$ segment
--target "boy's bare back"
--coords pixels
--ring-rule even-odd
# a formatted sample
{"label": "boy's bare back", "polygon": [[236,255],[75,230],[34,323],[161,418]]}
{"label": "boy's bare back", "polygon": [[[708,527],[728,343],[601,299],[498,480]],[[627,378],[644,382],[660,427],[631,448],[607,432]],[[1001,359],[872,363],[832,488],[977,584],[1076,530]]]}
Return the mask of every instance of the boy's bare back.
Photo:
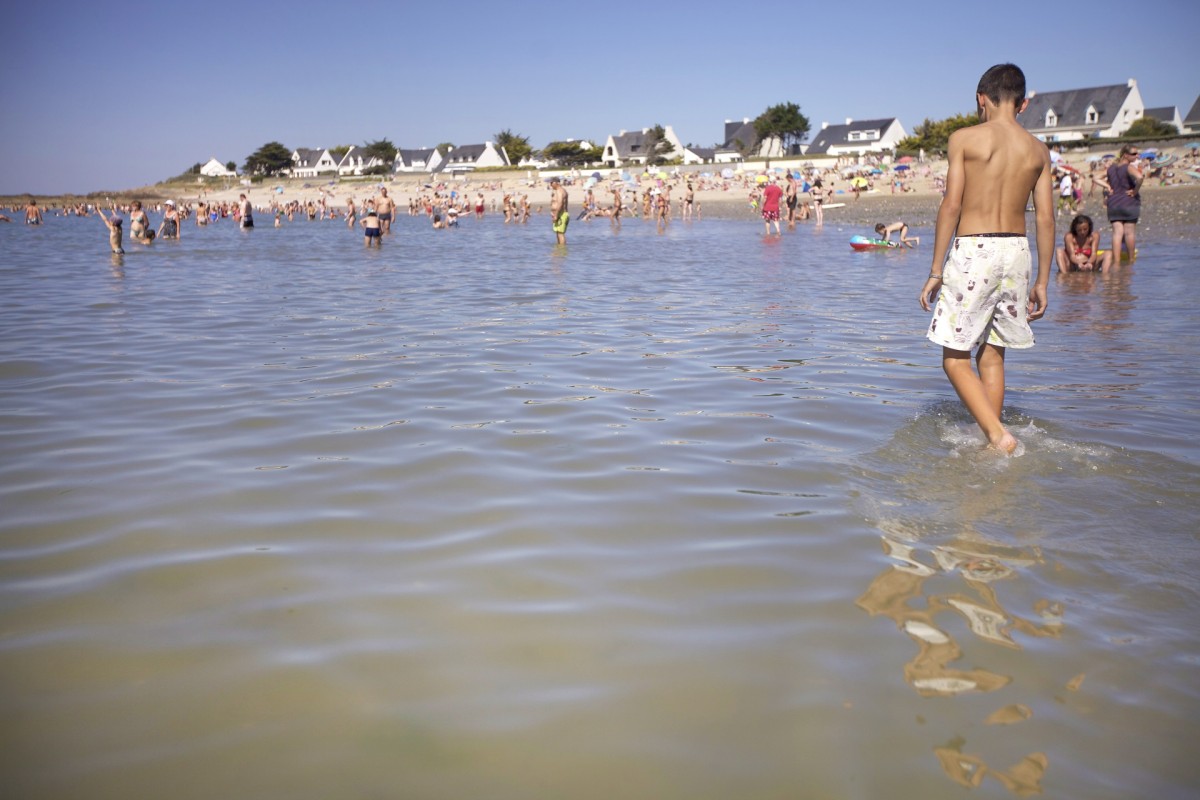
{"label": "boy's bare back", "polygon": [[1000,232],[1024,234],[1026,205],[1040,182],[1044,183],[1045,203],[1050,201],[1051,178],[1049,154],[1045,145],[1030,134],[1012,117],[1003,116],[953,133],[949,143],[949,173],[961,174],[961,188],[947,185],[947,196],[953,187],[961,191],[961,206],[957,229],[958,236]]}

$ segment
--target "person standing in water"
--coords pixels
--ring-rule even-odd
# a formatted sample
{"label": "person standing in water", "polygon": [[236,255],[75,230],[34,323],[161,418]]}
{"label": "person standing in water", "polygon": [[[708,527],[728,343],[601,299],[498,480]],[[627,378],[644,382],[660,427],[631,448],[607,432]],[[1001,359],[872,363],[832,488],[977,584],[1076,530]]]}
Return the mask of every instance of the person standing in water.
{"label": "person standing in water", "polygon": [[[956,131],[949,139],[946,190],[937,215],[932,267],[918,297],[921,308],[930,312],[932,298],[938,297],[926,338],[943,346],[943,369],[959,397],[987,437],[990,446],[1010,455],[1019,443],[1000,421],[1005,389],[1004,361],[1006,348],[1031,348],[1035,342],[1028,321],[1040,319],[1047,311],[1047,290],[1054,249],[1055,218],[1049,150],[1018,123],[1017,117],[1027,106],[1025,74],[1015,65],[1002,63],[987,70],[979,81],[976,97],[982,123]],[[1037,282],[1030,286],[1032,264],[1025,223],[1025,206],[1032,192],[1034,205],[1038,258]],[[971,351],[976,348],[978,375],[971,365]]]}
{"label": "person standing in water", "polygon": [[1136,257],[1136,226],[1140,216],[1141,204],[1140,189],[1144,176],[1138,165],[1140,150],[1136,145],[1126,144],[1121,148],[1118,159],[1107,170],[1105,178],[1099,182],[1107,191],[1106,203],[1108,219],[1112,225],[1112,238],[1111,251],[1114,264],[1119,265],[1122,257],[1122,246],[1126,247],[1128,260],[1132,263]]}
{"label": "person standing in water", "polygon": [[43,218],[43,214],[35,199],[30,198],[26,207],[25,214],[25,221],[27,225],[38,225],[42,224]]}
{"label": "person standing in water", "polygon": [[243,229],[249,229],[254,227],[252,203],[248,200],[246,193],[239,194],[240,212],[240,227]]}
{"label": "person standing in water", "polygon": [[557,244],[566,245],[566,232],[570,219],[568,207],[568,195],[559,178],[555,177],[551,181],[551,201],[550,205],[552,224],[556,237]]}
{"label": "person standing in water", "polygon": [[98,205],[96,209],[99,216],[106,225],[109,231],[110,239],[110,246],[112,253],[117,255],[124,254],[122,243],[123,236],[122,219],[114,210],[111,217],[105,217],[102,209]]}

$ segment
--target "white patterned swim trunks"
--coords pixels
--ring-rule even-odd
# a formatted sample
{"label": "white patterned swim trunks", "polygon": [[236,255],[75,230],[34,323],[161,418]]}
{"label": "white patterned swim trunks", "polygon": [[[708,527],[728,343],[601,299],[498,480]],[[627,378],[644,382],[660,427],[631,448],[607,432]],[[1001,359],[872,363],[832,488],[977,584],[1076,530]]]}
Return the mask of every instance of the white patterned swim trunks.
{"label": "white patterned swim trunks", "polygon": [[1034,346],[1034,337],[1027,320],[1029,284],[1032,266],[1029,244],[1026,236],[986,235],[955,237],[943,270],[943,282],[927,335],[927,339],[950,349],[972,351],[983,341],[1001,347],[1023,349]]}

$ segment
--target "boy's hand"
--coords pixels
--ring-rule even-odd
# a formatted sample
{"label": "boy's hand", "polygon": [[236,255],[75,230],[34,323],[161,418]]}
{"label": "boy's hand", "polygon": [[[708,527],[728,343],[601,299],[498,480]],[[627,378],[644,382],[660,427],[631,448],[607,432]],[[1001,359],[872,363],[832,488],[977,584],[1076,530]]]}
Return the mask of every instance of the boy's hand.
{"label": "boy's hand", "polygon": [[931,303],[941,285],[942,279],[930,276],[926,281],[919,295],[919,301],[921,308],[928,313],[932,308]]}
{"label": "boy's hand", "polygon": [[1045,314],[1047,309],[1046,288],[1035,284],[1030,290],[1028,305],[1028,320],[1033,321],[1039,319]]}

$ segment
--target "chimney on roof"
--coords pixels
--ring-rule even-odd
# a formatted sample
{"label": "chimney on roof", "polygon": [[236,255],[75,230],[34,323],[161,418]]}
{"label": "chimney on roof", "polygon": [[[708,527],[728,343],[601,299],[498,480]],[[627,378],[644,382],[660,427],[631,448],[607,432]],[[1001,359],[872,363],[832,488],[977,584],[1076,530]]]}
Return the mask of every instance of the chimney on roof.
{"label": "chimney on roof", "polygon": [[848,126],[852,124],[853,120],[852,118],[847,117],[845,123]]}
{"label": "chimney on roof", "polygon": [[486,141],[488,142],[485,142],[485,147],[490,147],[494,146],[494,143],[490,141]]}
{"label": "chimney on roof", "polygon": [[627,129],[621,129],[620,128],[618,136],[623,136],[627,133]]}
{"label": "chimney on roof", "polygon": [[821,130],[826,130],[829,124],[826,120],[821,123]]}
{"label": "chimney on roof", "polygon": [[1136,79],[1132,78],[1129,78],[1127,84],[1129,88],[1133,88],[1136,87],[1137,83]]}
{"label": "chimney on roof", "polygon": [[746,117],[744,117],[743,120],[743,124],[747,124],[751,122],[750,118]]}
{"label": "chimney on roof", "polygon": [[1031,99],[1036,96],[1037,92],[1036,90],[1030,90],[1027,95],[1027,99]]}

